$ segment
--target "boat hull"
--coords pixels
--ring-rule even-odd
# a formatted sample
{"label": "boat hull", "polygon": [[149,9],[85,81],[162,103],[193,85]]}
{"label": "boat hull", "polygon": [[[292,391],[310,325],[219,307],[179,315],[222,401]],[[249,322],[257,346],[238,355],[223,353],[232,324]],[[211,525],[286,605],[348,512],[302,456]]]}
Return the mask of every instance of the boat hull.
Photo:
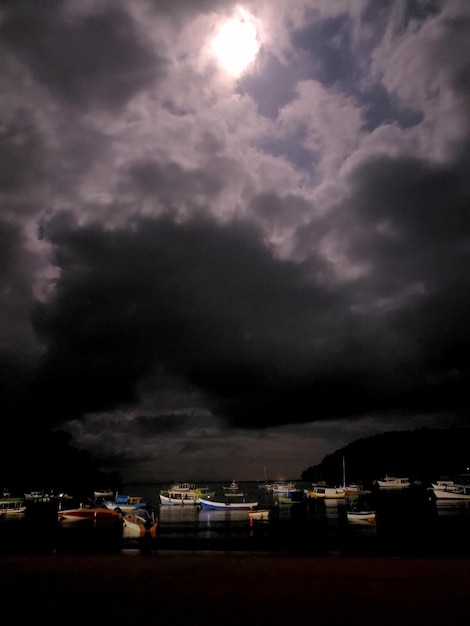
{"label": "boat hull", "polygon": [[59,521],[63,521],[78,522],[82,521],[101,522],[121,522],[121,515],[119,512],[105,508],[77,508],[75,509],[62,510],[58,512],[58,517]]}
{"label": "boat hull", "polygon": [[411,485],[408,478],[396,478],[390,477],[383,480],[376,480],[378,486],[383,489],[400,489],[407,488]]}
{"label": "boat hull", "polygon": [[167,506],[194,506],[199,505],[200,498],[197,496],[179,497],[181,496],[167,496],[163,494],[160,494],[160,500],[162,505]]}
{"label": "boat hull", "polygon": [[325,499],[336,499],[345,498],[346,494],[343,488],[327,487],[315,487],[310,490],[306,490],[306,495],[308,498]]}
{"label": "boat hull", "polygon": [[433,488],[434,495],[437,500],[465,500],[470,501],[470,491],[465,490],[461,491],[454,491],[451,489],[441,489]]}
{"label": "boat hull", "polygon": [[20,515],[26,512],[26,503],[23,499],[15,498],[8,498],[0,500],[0,516],[7,515]]}
{"label": "boat hull", "polygon": [[361,511],[359,512],[347,512],[347,518],[349,523],[355,524],[372,525],[376,525],[376,515],[375,511]]}
{"label": "boat hull", "polygon": [[229,501],[215,501],[203,499],[201,498],[199,503],[201,507],[205,509],[224,510],[248,510],[256,508],[258,505],[258,501],[246,502],[235,502],[231,500]]}
{"label": "boat hull", "polygon": [[110,490],[95,490],[94,493],[94,498],[97,498],[110,499],[114,497],[114,492]]}

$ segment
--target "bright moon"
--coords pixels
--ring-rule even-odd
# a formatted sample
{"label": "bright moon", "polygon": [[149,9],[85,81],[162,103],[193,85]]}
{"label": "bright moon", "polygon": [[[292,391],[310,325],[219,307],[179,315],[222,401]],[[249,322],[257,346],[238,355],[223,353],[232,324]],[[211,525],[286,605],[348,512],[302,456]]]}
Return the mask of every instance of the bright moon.
{"label": "bright moon", "polygon": [[217,58],[219,63],[226,72],[233,76],[240,76],[254,59],[259,50],[259,46],[256,29],[254,24],[247,15],[240,18],[233,18],[222,25],[212,42],[212,48]]}

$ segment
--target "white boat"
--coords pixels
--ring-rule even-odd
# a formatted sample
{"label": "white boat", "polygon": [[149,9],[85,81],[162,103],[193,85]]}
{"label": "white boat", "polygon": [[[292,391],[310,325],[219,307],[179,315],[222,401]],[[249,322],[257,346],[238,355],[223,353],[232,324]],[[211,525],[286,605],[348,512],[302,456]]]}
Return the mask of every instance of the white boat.
{"label": "white boat", "polygon": [[347,511],[347,518],[348,522],[353,524],[372,525],[376,525],[376,512],[372,510],[361,510],[357,511]]}
{"label": "white boat", "polygon": [[358,483],[352,483],[344,486],[344,491],[346,496],[352,496],[366,494],[372,493],[368,490],[364,489],[363,485],[362,485]]}
{"label": "white boat", "polygon": [[216,501],[208,499],[200,498],[199,505],[204,509],[227,510],[246,510],[255,509],[258,505],[258,501],[246,501],[244,494],[241,498],[233,498],[227,499],[223,501]]}
{"label": "white boat", "polygon": [[288,493],[292,493],[300,491],[296,486],[294,482],[290,481],[289,482],[285,481],[278,481],[272,485],[272,493],[275,495],[281,494],[286,496]]}
{"label": "white boat", "polygon": [[198,495],[181,494],[177,493],[168,495],[164,495],[164,493],[160,493],[160,500],[162,505],[169,506],[167,505],[176,506],[194,506],[199,504],[199,500],[200,496]]}
{"label": "white boat", "polygon": [[136,508],[144,506],[145,504],[143,497],[139,496],[135,496],[123,495],[117,494],[114,500],[103,500],[103,505],[107,508],[111,510],[119,510],[122,512],[127,512],[132,510]]}
{"label": "white boat", "polygon": [[345,492],[343,487],[335,487],[319,485],[315,485],[310,489],[305,489],[304,492],[307,498],[330,499],[336,499],[345,498]]}
{"label": "white boat", "polygon": [[122,520],[123,526],[123,536],[131,538],[148,537],[157,537],[158,519],[153,508],[145,507],[147,508],[138,508],[128,512],[124,515]]}
{"label": "white boat", "polygon": [[444,480],[439,483],[432,483],[432,490],[437,500],[470,500],[470,485],[454,483],[453,481],[447,481],[443,484]]}
{"label": "white boat", "polygon": [[8,497],[0,500],[0,516],[7,515],[15,515],[22,514],[26,512],[26,501],[21,498]]}
{"label": "white boat", "polygon": [[97,499],[99,498],[108,499],[108,500],[114,497],[114,492],[111,490],[107,488],[104,488],[100,489],[94,490],[94,498]]}
{"label": "white boat", "polygon": [[409,478],[405,477],[393,477],[387,476],[383,479],[380,479],[376,481],[380,488],[393,489],[402,488],[406,488],[410,486]]}
{"label": "white boat", "polygon": [[199,501],[201,497],[208,499],[214,495],[215,491],[210,491],[208,487],[197,487],[195,483],[177,483],[166,489],[160,491],[160,500],[162,505],[199,505]]}
{"label": "white boat", "polygon": [[51,495],[48,493],[44,491],[33,491],[29,492],[25,492],[24,495],[25,500],[39,502],[49,502],[51,499]]}

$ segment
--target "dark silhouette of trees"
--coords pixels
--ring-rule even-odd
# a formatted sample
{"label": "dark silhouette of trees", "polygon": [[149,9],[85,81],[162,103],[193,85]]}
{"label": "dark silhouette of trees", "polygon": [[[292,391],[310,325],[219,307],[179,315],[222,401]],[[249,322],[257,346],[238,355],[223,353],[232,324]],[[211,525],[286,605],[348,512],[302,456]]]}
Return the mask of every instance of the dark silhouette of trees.
{"label": "dark silhouette of trees", "polygon": [[377,479],[386,476],[405,476],[414,481],[430,482],[441,476],[467,473],[470,463],[470,428],[454,428],[443,429],[422,428],[411,431],[394,431],[357,440],[327,456],[318,464],[310,467],[302,473],[302,480],[315,482],[322,480],[330,484],[340,485],[343,481],[343,456],[345,460],[346,482],[361,481],[366,484],[370,484]]}

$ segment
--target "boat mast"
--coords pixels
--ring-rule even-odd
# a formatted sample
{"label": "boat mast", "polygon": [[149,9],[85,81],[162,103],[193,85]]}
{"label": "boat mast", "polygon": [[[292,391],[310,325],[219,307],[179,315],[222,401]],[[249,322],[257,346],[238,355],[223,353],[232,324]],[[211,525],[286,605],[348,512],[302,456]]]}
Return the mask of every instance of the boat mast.
{"label": "boat mast", "polygon": [[346,485],[345,470],[345,457],[343,454],[343,487],[347,486]]}

